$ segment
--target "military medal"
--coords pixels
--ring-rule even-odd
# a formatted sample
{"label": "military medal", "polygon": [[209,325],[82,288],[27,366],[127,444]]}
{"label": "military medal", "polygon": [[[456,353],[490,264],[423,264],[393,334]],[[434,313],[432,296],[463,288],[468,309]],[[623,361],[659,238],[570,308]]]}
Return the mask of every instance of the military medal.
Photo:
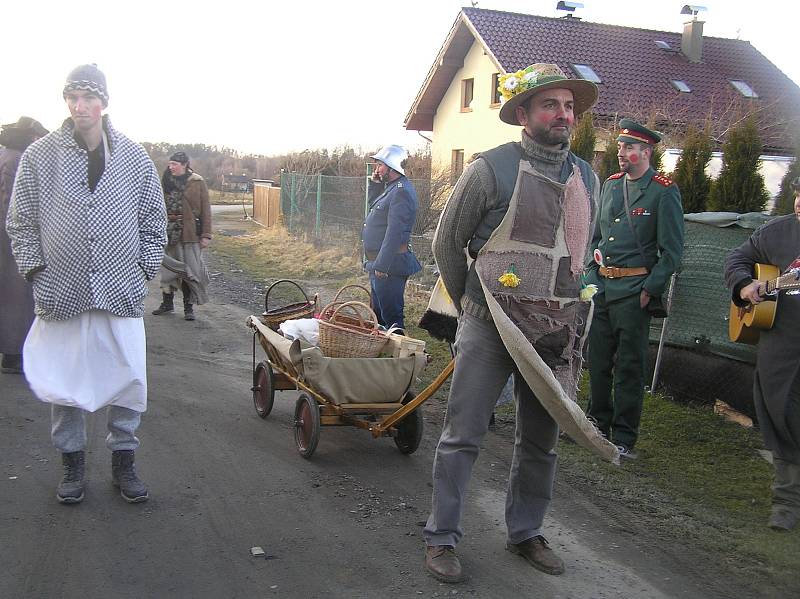
{"label": "military medal", "polygon": [[593,253],[593,256],[594,260],[599,266],[604,267],[604,262],[602,254],[600,250],[599,249],[595,249]]}

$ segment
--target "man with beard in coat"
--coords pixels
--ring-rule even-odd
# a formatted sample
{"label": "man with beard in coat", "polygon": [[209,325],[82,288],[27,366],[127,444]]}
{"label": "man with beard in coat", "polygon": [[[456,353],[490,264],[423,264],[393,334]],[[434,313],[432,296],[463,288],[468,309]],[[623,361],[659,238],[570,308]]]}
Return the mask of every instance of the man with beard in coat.
{"label": "man with beard in coat", "polygon": [[775,474],[771,514],[767,525],[776,530],[786,531],[794,528],[800,518],[800,359],[800,288],[779,291],[775,297],[765,297],[765,281],[753,280],[753,268],[756,263],[775,265],[784,273],[795,273],[787,279],[790,284],[800,279],[800,176],[792,182],[794,194],[794,213],[776,218],[758,228],[747,241],[728,255],[725,267],[726,283],[732,292],[732,301],[739,306],[758,304],[766,300],[777,300],[774,323],[771,329],[760,331],[754,385],[754,403],[765,446],[772,451]]}
{"label": "man with beard in coat", "polygon": [[[565,571],[564,563],[543,536],[544,518],[550,503],[556,470],[558,426],[546,406],[573,402],[580,362],[580,326],[588,315],[589,305],[579,301],[580,282],[599,183],[590,165],[570,152],[570,136],[576,117],[596,103],[598,88],[590,81],[568,79],[556,64],[532,64],[520,74],[508,74],[501,79],[501,90],[506,100],[498,115],[504,123],[522,127],[520,141],[501,145],[482,153],[463,171],[444,209],[433,242],[433,250],[445,288],[460,315],[455,341],[455,366],[443,428],[434,459],[432,506],[423,534],[426,544],[424,567],[436,579],[453,584],[466,578],[454,549],[463,536],[462,520],[469,481],[498,396],[513,373],[517,424],[506,498],[507,549],[543,572],[557,576]],[[603,440],[609,451],[609,460],[617,452]],[[465,250],[474,261],[468,265]]]}
{"label": "man with beard in coat", "polygon": [[166,206],[168,222],[167,230],[168,242],[161,271],[162,304],[151,313],[158,315],[174,311],[174,293],[180,287],[183,295],[184,319],[188,321],[195,320],[193,305],[206,303],[207,299],[207,287],[210,280],[202,253],[210,245],[212,225],[208,189],[203,178],[191,169],[189,157],[180,151],[173,154],[162,177],[162,184]]}
{"label": "man with beard in coat", "polygon": [[0,314],[0,353],[2,353],[2,373],[22,374],[22,349],[24,341],[34,317],[34,303],[30,284],[17,271],[17,266],[12,254],[10,240],[6,232],[5,223],[15,177],[21,154],[31,143],[49,133],[40,123],[32,118],[23,116],[15,123],[4,125],[0,134],[0,180],[0,304],[3,308]]}

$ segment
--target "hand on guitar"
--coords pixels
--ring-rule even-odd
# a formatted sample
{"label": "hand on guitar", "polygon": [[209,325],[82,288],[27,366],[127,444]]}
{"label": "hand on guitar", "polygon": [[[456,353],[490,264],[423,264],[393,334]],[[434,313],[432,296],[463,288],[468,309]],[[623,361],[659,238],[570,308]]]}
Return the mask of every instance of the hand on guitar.
{"label": "hand on guitar", "polygon": [[749,284],[741,289],[739,293],[741,299],[754,304],[760,304],[764,299],[762,293],[763,281],[754,280]]}

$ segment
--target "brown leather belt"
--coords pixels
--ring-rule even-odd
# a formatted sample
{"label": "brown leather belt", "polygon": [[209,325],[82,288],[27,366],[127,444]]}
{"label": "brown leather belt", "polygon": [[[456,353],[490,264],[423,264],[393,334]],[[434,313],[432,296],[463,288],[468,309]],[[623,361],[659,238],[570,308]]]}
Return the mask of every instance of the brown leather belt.
{"label": "brown leather belt", "polygon": [[[376,259],[380,251],[371,251],[365,249],[364,252],[367,259],[371,261]],[[409,251],[408,244],[402,244],[395,253],[400,254],[405,253]]]}
{"label": "brown leather belt", "polygon": [[621,267],[607,267],[601,266],[599,268],[599,272],[602,276],[610,279],[644,275],[648,274],[649,270],[645,267],[633,267],[629,268]]}

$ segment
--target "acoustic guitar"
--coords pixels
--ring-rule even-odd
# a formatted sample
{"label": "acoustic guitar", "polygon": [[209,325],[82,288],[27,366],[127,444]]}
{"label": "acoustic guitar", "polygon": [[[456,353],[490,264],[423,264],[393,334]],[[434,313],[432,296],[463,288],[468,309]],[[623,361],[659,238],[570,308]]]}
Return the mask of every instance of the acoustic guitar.
{"label": "acoustic guitar", "polygon": [[754,344],[758,342],[761,330],[768,330],[773,327],[779,291],[786,289],[800,289],[800,269],[794,269],[781,276],[778,266],[757,263],[754,267],[754,279],[765,283],[760,294],[768,300],[757,304],[750,304],[742,307],[731,302],[729,317],[729,337],[731,341],[741,343]]}

